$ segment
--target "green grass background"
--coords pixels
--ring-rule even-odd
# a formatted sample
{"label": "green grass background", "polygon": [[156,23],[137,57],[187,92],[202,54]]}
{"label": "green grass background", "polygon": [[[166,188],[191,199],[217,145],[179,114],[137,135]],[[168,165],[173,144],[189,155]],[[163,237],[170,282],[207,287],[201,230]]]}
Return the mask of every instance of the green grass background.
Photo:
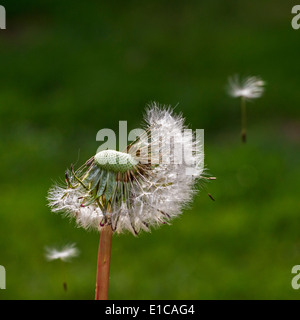
{"label": "green grass background", "polygon": [[[206,167],[217,180],[206,184],[195,198],[192,206],[169,226],[165,226],[136,238],[129,234],[114,236],[113,240],[109,295],[111,299],[300,299],[300,292],[291,288],[291,268],[300,262],[300,105],[300,31],[291,28],[291,8],[297,2],[280,0],[252,1],[217,0],[195,1],[57,1],[10,0],[1,2],[7,10],[7,30],[0,30],[0,264],[6,267],[7,290],[0,290],[0,299],[94,299],[99,234],[77,228],[73,222],[49,211],[46,200],[47,191],[55,181],[63,180],[65,169],[72,163],[81,164],[95,153],[100,144],[96,139],[96,133],[103,128],[110,128],[118,132],[118,120],[128,120],[128,130],[140,127],[145,105],[152,101],[175,106],[177,112],[182,112],[192,129],[205,129]],[[235,74],[259,75],[268,83],[263,97],[247,104],[248,124],[248,142],[243,146],[240,140],[240,116],[239,101],[228,97],[225,89],[228,76]],[[44,246],[60,246],[75,241],[82,254],[71,263],[47,262],[44,257]],[[68,282],[68,292],[63,292],[62,281]],[[215,203],[208,198],[208,192],[215,197]]]}

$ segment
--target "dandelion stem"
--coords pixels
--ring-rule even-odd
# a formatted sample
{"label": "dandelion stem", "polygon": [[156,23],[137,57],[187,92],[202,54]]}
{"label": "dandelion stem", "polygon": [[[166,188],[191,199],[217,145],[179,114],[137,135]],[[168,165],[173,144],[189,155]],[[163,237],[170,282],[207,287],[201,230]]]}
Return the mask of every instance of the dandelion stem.
{"label": "dandelion stem", "polygon": [[109,278],[110,264],[111,256],[111,252],[112,236],[113,232],[110,224],[105,226],[101,228],[99,247],[98,256],[97,270],[96,287],[95,296],[95,300],[108,300]]}
{"label": "dandelion stem", "polygon": [[241,138],[243,143],[247,142],[246,141],[246,104],[245,97],[241,97]]}

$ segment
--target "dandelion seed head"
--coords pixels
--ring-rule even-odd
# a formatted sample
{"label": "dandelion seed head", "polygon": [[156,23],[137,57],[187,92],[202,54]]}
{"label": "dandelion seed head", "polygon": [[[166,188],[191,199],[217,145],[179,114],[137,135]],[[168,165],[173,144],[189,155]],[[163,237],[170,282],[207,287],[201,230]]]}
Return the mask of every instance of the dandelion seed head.
{"label": "dandelion seed head", "polygon": [[95,229],[100,231],[104,225],[111,225],[114,232],[121,233],[127,230],[136,235],[142,230],[150,231],[151,227],[168,223],[174,218],[181,214],[182,210],[189,204],[197,191],[196,182],[202,179],[204,172],[204,156],[199,137],[184,125],[184,118],[180,115],[175,114],[171,108],[153,103],[146,109],[144,133],[129,145],[125,151],[106,150],[98,153],[75,172],[72,168],[66,172],[66,187],[55,186],[50,189],[48,195],[49,206],[53,212],[62,212],[66,215],[76,220],[77,225],[86,229]]}

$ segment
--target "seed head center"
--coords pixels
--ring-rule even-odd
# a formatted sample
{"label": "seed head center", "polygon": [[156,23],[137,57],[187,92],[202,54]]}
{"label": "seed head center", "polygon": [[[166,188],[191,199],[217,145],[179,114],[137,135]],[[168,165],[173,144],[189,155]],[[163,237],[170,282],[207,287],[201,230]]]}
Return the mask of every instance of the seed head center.
{"label": "seed head center", "polygon": [[112,171],[116,173],[120,172],[123,173],[130,170],[134,169],[138,162],[137,160],[133,158],[130,154],[117,151],[113,150],[105,150],[98,152],[94,157],[95,163],[101,168],[108,171]]}

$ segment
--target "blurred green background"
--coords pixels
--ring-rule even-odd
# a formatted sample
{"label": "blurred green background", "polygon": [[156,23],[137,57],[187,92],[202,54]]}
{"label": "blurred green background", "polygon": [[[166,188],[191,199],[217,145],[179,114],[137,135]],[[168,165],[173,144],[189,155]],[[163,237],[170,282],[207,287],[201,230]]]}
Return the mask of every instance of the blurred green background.
{"label": "blurred green background", "polygon": [[[205,129],[206,167],[217,180],[206,184],[195,198],[193,205],[169,226],[163,226],[149,234],[143,233],[137,238],[127,234],[113,237],[110,288],[110,299],[300,299],[300,292],[291,288],[291,268],[300,262],[300,201],[299,192],[300,170],[300,65],[299,61],[300,31],[291,28],[291,9],[296,2],[283,0],[251,1],[218,0],[195,1],[106,1],[10,0],[1,2],[7,10],[7,30],[0,30],[0,152],[0,265],[5,266],[7,275],[6,290],[0,290],[0,299],[94,299],[99,234],[77,228],[74,222],[50,212],[46,199],[47,191],[55,181],[63,181],[65,169],[72,163],[82,164],[95,153],[100,144],[95,138],[98,130],[108,127],[118,132],[118,121],[128,120],[128,131],[141,126],[145,105],[152,101],[177,106],[175,111],[182,112],[192,129]],[[263,97],[247,104],[248,124],[248,142],[242,145],[240,138],[240,116],[239,101],[228,97],[225,89],[228,77],[235,74],[246,75],[259,75],[268,83]],[[71,263],[47,262],[44,257],[44,246],[60,246],[74,241],[82,254]],[[68,282],[68,292],[63,292],[62,281]],[[206,193],[212,194],[216,201],[212,202]]]}

